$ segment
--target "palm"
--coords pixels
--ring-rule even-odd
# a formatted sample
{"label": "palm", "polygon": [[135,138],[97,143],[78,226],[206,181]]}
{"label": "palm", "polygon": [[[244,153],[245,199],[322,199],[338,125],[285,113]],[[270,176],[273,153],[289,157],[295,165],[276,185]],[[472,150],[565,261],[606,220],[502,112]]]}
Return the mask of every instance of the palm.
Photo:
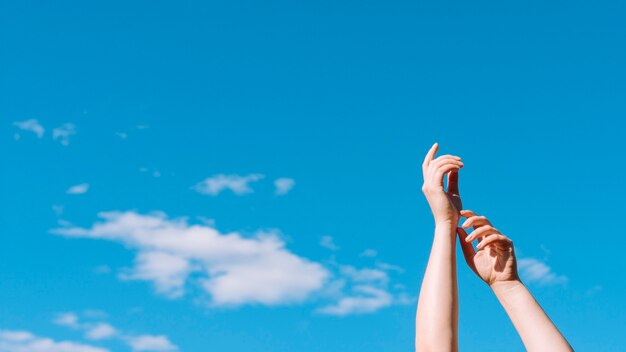
{"label": "palm", "polygon": [[[498,281],[506,281],[518,279],[516,260],[512,241],[491,225],[488,219],[483,216],[478,216],[473,212],[469,210],[462,210],[461,215],[467,219],[460,228],[457,229],[465,259],[469,267],[484,281],[490,285]],[[474,230],[469,236],[464,228],[474,227]],[[477,240],[479,241],[475,249],[472,243]]]}
{"label": "palm", "polygon": [[484,281],[489,284],[491,284],[497,281],[506,281],[515,279],[517,275],[515,267],[516,269],[515,257],[513,252],[513,248],[509,246],[503,247],[488,247],[483,250],[477,252],[472,259],[473,263],[473,268],[477,275]]}

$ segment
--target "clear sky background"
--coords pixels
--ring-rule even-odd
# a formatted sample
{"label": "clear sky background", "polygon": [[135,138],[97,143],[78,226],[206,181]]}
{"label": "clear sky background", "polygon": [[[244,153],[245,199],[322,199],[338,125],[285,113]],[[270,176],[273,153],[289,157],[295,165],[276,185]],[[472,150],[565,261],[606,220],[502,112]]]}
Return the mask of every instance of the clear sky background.
{"label": "clear sky background", "polygon": [[[421,190],[421,159],[433,142],[440,142],[441,152],[461,155],[466,165],[459,176],[464,206],[490,218],[496,227],[515,241],[524,281],[577,351],[618,351],[626,346],[625,262],[622,253],[624,230],[624,140],[626,109],[626,7],[622,1],[532,1],[516,2],[317,1],[306,3],[275,1],[145,1],[67,2],[5,1],[0,4],[0,211],[0,351],[207,351],[412,351],[415,305],[432,238],[433,222]],[[465,351],[512,351],[524,349],[514,329],[489,289],[459,261],[460,297],[460,348]]]}

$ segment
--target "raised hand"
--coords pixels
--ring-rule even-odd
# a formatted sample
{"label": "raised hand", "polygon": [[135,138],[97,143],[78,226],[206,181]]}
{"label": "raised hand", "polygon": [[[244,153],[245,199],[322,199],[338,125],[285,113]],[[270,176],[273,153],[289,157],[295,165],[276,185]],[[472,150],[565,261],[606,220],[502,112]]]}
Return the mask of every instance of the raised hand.
{"label": "raised hand", "polygon": [[[527,351],[531,352],[540,351],[568,352],[573,350],[567,341],[528,290],[519,279],[513,244],[511,240],[502,234],[483,216],[479,216],[469,210],[461,210],[461,215],[468,219],[457,230],[466,261],[470,268],[484,281],[488,284],[504,308],[522,339]],[[465,230],[471,227],[475,229],[468,235]],[[478,243],[475,250],[472,243],[476,239]]]}
{"label": "raised hand", "polygon": [[[434,158],[439,146],[436,142],[431,148],[427,154],[422,165],[424,184],[423,182],[422,190],[431,208],[436,224],[453,224],[455,227],[460,217],[459,212],[462,208],[458,185],[458,172],[463,166],[460,157],[451,155],[444,155]],[[443,177],[448,174],[448,191],[444,190],[444,182]]]}
{"label": "raised hand", "polygon": [[[509,238],[503,235],[500,231],[493,227],[486,217],[476,215],[473,211],[467,210],[463,210],[459,213],[467,219],[457,231],[458,232],[465,259],[469,267],[484,281],[490,286],[497,282],[515,281],[519,281],[513,243]],[[471,227],[475,229],[468,235],[465,230]],[[475,239],[479,241],[475,250],[472,243]]]}

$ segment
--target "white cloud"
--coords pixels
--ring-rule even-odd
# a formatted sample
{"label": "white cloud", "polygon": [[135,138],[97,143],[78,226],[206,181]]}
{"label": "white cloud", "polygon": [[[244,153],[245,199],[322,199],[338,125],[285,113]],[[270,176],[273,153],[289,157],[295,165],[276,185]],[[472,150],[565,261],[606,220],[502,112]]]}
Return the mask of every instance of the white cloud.
{"label": "white cloud", "polygon": [[89,189],[89,184],[87,183],[81,183],[83,184],[78,184],[71,187],[65,192],[68,194],[82,194],[86,193]]}
{"label": "white cloud", "polygon": [[69,139],[71,135],[75,135],[76,133],[76,128],[74,124],[70,123],[65,123],[65,124],[57,128],[53,129],[53,139],[56,140],[60,140],[60,143],[65,146],[69,145]]}
{"label": "white cloud", "polygon": [[534,282],[545,285],[558,284],[562,284],[567,282],[568,278],[563,275],[558,275],[554,273],[548,265],[541,261],[533,258],[523,258],[518,260],[518,268],[520,272],[520,275],[525,282]]}
{"label": "white cloud", "polygon": [[389,276],[384,270],[366,268],[364,269],[358,269],[352,266],[341,266],[340,271],[341,269],[342,274],[350,278],[355,282],[379,282],[385,284],[389,281]]}
{"label": "white cloud", "polygon": [[79,327],[79,322],[78,324],[79,319],[77,315],[74,313],[69,312],[67,313],[62,313],[57,316],[54,321],[55,324],[68,327],[77,328]]}
{"label": "white cloud", "polygon": [[295,180],[291,178],[279,178],[274,181],[275,189],[275,194],[278,195],[284,195],[288,193],[294,186],[295,184]]}
{"label": "white cloud", "polygon": [[185,282],[192,269],[190,261],[182,257],[164,252],[140,252],[135,259],[135,268],[128,274],[120,275],[121,279],[153,281],[157,292],[166,296],[173,298],[177,298],[183,295]]}
{"label": "white cloud", "polygon": [[376,250],[372,249],[367,249],[360,253],[361,258],[362,257],[376,257],[378,253]]}
{"label": "white cloud", "polygon": [[[330,262],[326,265],[311,261],[288,250],[277,231],[259,232],[245,237],[237,232],[221,233],[215,227],[214,222],[190,224],[186,218],[172,220],[162,213],[140,214],[132,211],[124,212],[105,212],[98,214],[102,220],[86,228],[65,224],[51,232],[65,236],[97,239],[117,242],[136,252],[133,267],[123,271],[119,278],[126,280],[142,280],[152,283],[157,293],[170,298],[178,298],[190,293],[188,287],[198,287],[202,290],[191,290],[201,302],[207,296],[212,306],[237,306],[249,304],[277,305],[301,302],[311,298],[322,302],[323,306],[316,311],[324,314],[339,315],[370,313],[391,305],[409,303],[404,286],[391,283],[391,275],[401,274],[402,268],[386,264],[371,268],[362,268]],[[337,248],[331,239],[324,242]]]}
{"label": "white cloud", "polygon": [[126,274],[127,278],[150,281],[155,285],[157,292],[170,296],[178,297],[184,294],[184,283],[189,282],[193,272],[204,290],[210,295],[214,305],[231,305],[254,304],[276,305],[305,300],[314,292],[322,288],[330,273],[322,266],[296,255],[285,248],[285,244],[276,232],[259,232],[252,237],[244,237],[237,232],[223,233],[205,224],[189,225],[185,219],[169,219],[162,213],[143,215],[132,212],[105,212],[98,214],[104,222],[94,224],[91,228],[68,227],[56,229],[53,233],[71,237],[84,237],[119,242],[138,251],[134,267]]}
{"label": "white cloud", "polygon": [[379,261],[377,261],[376,264],[378,268],[388,271],[395,271],[400,273],[404,272],[404,269],[402,267],[395,265]]}
{"label": "white cloud", "polygon": [[264,177],[262,174],[251,174],[246,176],[232,175],[220,174],[207,178],[193,187],[199,193],[215,196],[219,195],[223,191],[228,189],[237,195],[241,195],[254,192],[249,185],[250,183],[258,181]]}
{"label": "white cloud", "polygon": [[133,351],[177,351],[178,347],[174,345],[170,342],[166,336],[162,335],[155,336],[153,335],[140,335],[128,339],[128,344],[132,347]]}
{"label": "white cloud", "polygon": [[[30,120],[20,121],[14,122],[13,125],[20,129],[20,130],[32,132],[36,134],[38,138],[42,138],[44,134],[45,130],[45,128],[40,124],[39,123],[37,119],[28,119]],[[18,139],[20,138],[20,134],[16,134],[15,136],[17,140]]]}
{"label": "white cloud", "polygon": [[[168,337],[164,335],[151,335],[145,334],[137,335],[124,333],[106,322],[94,320],[105,317],[106,313],[99,311],[87,311],[82,314],[83,322],[76,313],[61,313],[53,322],[60,325],[84,332],[86,338],[92,340],[99,340],[114,339],[123,341],[127,344],[135,351],[177,351],[178,347],[169,341]],[[1,348],[0,352],[4,352]]]}
{"label": "white cloud", "polygon": [[353,288],[353,295],[342,297],[337,303],[320,308],[317,312],[330,315],[344,316],[351,314],[366,313],[370,313],[392,304],[393,298],[390,293],[383,289],[367,285],[358,285]]}
{"label": "white cloud", "polygon": [[321,246],[331,250],[336,251],[340,249],[334,242],[333,238],[331,236],[325,235],[320,240],[320,244]]}
{"label": "white cloud", "polygon": [[128,134],[125,132],[116,132],[115,135],[121,139],[126,139],[128,138]]}
{"label": "white cloud", "polygon": [[88,339],[96,340],[109,339],[117,334],[117,330],[111,325],[103,322],[100,322],[95,324],[91,325],[86,328],[85,335]]}
{"label": "white cloud", "polygon": [[405,288],[401,285],[394,285],[393,291],[388,288],[390,279],[389,273],[383,270],[374,268],[365,268],[359,269],[352,266],[344,265],[339,265],[340,278],[334,284],[329,285],[335,292],[335,302],[322,307],[316,310],[318,313],[330,315],[343,316],[353,314],[357,314],[372,313],[393,304],[411,304],[412,301],[405,292]]}
{"label": "white cloud", "polygon": [[101,348],[80,343],[65,341],[55,341],[49,338],[39,337],[27,331],[5,330],[0,330],[0,352],[108,352],[107,349]]}

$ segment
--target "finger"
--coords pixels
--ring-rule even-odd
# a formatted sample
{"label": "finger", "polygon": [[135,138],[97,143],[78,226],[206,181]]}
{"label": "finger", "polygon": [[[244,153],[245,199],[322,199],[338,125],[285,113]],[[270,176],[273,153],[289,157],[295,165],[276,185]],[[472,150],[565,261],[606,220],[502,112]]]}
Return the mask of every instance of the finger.
{"label": "finger", "polygon": [[500,233],[497,229],[490,225],[488,225],[480,227],[472,232],[466,239],[466,241],[470,242],[474,240],[479,238],[484,237],[495,234],[500,234]]}
{"label": "finger", "polygon": [[448,174],[448,193],[455,195],[459,195],[458,181],[459,173],[458,171],[453,171],[449,173]]}
{"label": "finger", "polygon": [[458,170],[464,165],[452,162],[448,164],[445,164],[439,168],[437,170],[432,177],[432,181],[430,182],[437,182],[438,184],[439,185],[443,187],[443,176],[449,172],[456,170],[458,173]]}
{"label": "finger", "polygon": [[438,157],[429,163],[429,168],[434,169],[436,169],[442,164],[449,160],[455,160],[460,161],[461,159],[460,157],[452,155],[446,154],[448,155],[443,155]]}
{"label": "finger", "polygon": [[461,216],[466,217],[464,218],[469,218],[473,216],[477,216],[477,214],[471,210],[461,210],[460,212]]}
{"label": "finger", "polygon": [[489,236],[482,241],[477,246],[477,250],[481,250],[485,248],[490,245],[495,245],[503,248],[507,248],[511,246],[512,242],[510,239],[503,235],[499,234],[495,235]]}
{"label": "finger", "polygon": [[[485,217],[483,216],[479,216],[475,215],[477,216],[472,216],[467,219],[462,225],[463,228],[467,229],[471,227],[473,227],[476,229],[483,226],[490,225],[491,225],[490,221]],[[463,215],[462,212],[461,215]]]}
{"label": "finger", "polygon": [[422,165],[423,172],[425,173],[430,162],[434,159],[434,155],[435,155],[437,151],[439,146],[438,143],[434,143],[433,145],[427,153],[427,155],[426,155]]}
{"label": "finger", "polygon": [[434,179],[438,181],[445,172],[440,172],[441,168],[450,165],[455,165],[458,167],[462,167],[463,163],[459,160],[452,158],[446,158],[444,159],[436,160],[430,163],[425,175],[426,180],[430,179]]}
{"label": "finger", "polygon": [[473,246],[470,242],[466,242],[465,240],[468,236],[467,232],[463,229],[457,226],[457,233],[459,237],[461,246],[464,256],[466,262],[471,269],[476,272],[475,265],[473,259],[476,253],[476,252]]}

